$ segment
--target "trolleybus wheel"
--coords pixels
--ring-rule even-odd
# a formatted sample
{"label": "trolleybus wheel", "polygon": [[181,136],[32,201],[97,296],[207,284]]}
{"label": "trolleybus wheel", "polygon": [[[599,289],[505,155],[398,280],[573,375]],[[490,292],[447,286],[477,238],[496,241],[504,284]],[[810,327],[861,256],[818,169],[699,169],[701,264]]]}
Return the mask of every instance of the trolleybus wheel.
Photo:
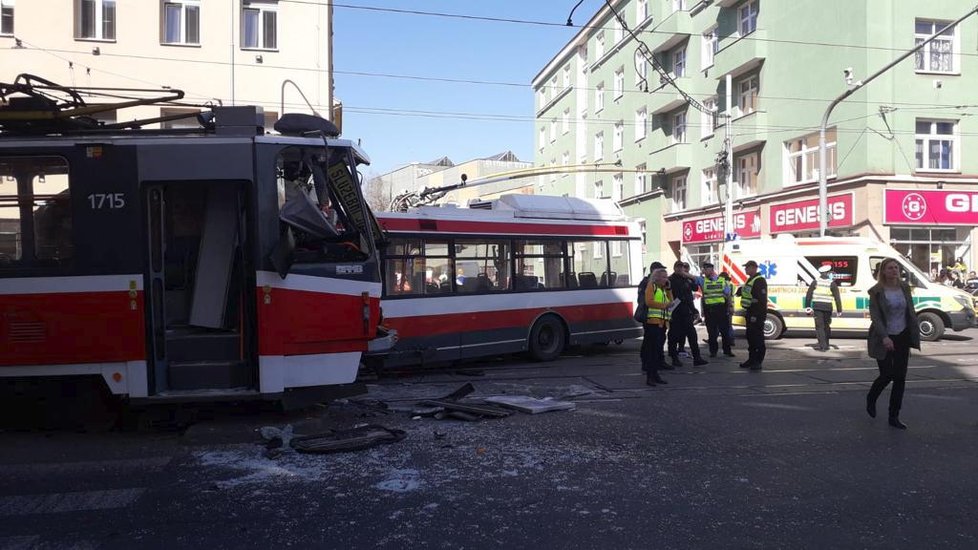
{"label": "trolleybus wheel", "polygon": [[928,341],[936,341],[940,339],[944,332],[945,328],[943,321],[937,314],[930,312],[923,312],[918,317],[918,324],[921,340]]}
{"label": "trolleybus wheel", "polygon": [[546,315],[538,320],[531,329],[529,340],[529,353],[534,360],[543,362],[555,360],[562,353],[565,343],[565,336],[563,324],[558,318],[552,315]]}

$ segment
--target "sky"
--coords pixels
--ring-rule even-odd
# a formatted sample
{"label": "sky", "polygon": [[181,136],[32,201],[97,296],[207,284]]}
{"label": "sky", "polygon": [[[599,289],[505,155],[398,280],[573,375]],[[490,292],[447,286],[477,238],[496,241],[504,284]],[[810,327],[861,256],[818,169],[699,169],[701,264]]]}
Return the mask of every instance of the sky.
{"label": "sky", "polygon": [[[336,0],[334,7],[334,73],[336,97],[343,102],[343,138],[358,140],[373,162],[361,170],[367,180],[413,162],[428,162],[446,156],[457,164],[511,150],[523,161],[533,161],[535,107],[532,80],[598,10],[604,0],[584,0],[573,14],[574,27],[567,27],[565,22],[578,0]],[[491,21],[469,17],[501,19],[510,21]],[[428,15],[434,13],[464,17]]]}

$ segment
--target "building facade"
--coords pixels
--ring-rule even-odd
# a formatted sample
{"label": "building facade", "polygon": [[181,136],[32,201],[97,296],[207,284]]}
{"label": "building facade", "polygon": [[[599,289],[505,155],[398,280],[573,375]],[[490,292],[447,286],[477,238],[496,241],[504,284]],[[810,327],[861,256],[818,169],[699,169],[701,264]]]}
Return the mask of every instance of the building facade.
{"label": "building facade", "polygon": [[[698,263],[717,258],[724,238],[748,238],[789,233],[799,236],[818,236],[819,127],[824,113],[834,99],[975,7],[965,0],[925,3],[884,0],[801,0],[790,2],[751,0],[623,0],[604,6],[532,81],[536,100],[536,165],[587,164],[604,167],[538,183],[546,193],[615,199],[630,215],[646,221],[646,262],[682,258]],[[862,235],[890,242],[924,271],[951,265],[959,257],[973,270],[978,258],[972,244],[978,233],[978,155],[971,155],[978,133],[973,89],[978,82],[978,58],[965,47],[978,41],[978,18],[967,19],[841,102],[832,112],[827,124],[828,235]],[[730,186],[718,175],[718,157],[729,135]],[[733,228],[724,227],[724,205],[729,197],[733,205]],[[667,76],[663,77],[651,66],[650,55]]]}
{"label": "building facade", "polygon": [[[334,118],[331,33],[332,3],[328,0],[313,2],[289,2],[273,0],[237,0],[229,2],[198,0],[49,0],[44,2],[0,0],[0,50],[4,51],[0,72],[0,81],[12,82],[19,73],[30,73],[62,85],[91,87],[160,88],[184,90],[185,101],[198,104],[261,105],[269,122],[285,112],[311,112],[304,98],[325,118]],[[164,116],[180,113],[179,107],[136,107],[122,115],[128,119]],[[115,122],[115,115],[110,113],[100,117]],[[290,79],[303,93],[284,83]]]}

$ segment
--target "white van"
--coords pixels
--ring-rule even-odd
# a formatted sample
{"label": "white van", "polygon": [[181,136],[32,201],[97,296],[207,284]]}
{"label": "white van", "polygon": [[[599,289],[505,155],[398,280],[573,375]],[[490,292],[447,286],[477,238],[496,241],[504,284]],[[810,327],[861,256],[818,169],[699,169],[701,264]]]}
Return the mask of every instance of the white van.
{"label": "white van", "polygon": [[[768,281],[768,312],[764,328],[765,338],[774,339],[791,332],[808,332],[814,330],[814,318],[807,313],[805,300],[809,284],[818,276],[818,267],[831,265],[839,286],[844,314],[832,321],[832,332],[865,332],[869,329],[868,289],[873,285],[879,264],[887,257],[895,258],[901,266],[902,276],[911,284],[922,340],[937,341],[948,328],[958,332],[975,324],[975,305],[972,296],[960,290],[933,282],[908,260],[887,244],[867,238],[851,237],[795,238],[790,235],[781,235],[775,238],[763,238],[725,243],[720,269],[727,271],[736,287],[742,285],[746,278],[742,265],[749,260],[757,261],[760,272]],[[737,309],[732,320],[734,325],[744,326],[743,310]]]}

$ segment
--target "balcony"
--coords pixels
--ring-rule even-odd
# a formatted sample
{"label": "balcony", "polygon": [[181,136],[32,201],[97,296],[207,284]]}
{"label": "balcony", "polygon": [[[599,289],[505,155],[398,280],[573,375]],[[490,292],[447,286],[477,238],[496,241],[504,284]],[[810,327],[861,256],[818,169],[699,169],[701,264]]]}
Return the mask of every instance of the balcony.
{"label": "balcony", "polygon": [[[651,153],[647,165],[650,171],[656,171],[662,174],[669,174],[690,169],[692,162],[692,147],[690,143],[674,143]],[[667,139],[671,140],[671,136],[667,136]]]}
{"label": "balcony", "polygon": [[764,40],[766,36],[766,32],[762,30],[757,30],[744,37],[733,35],[722,37],[720,43],[720,49],[715,57],[713,72],[717,79],[723,79],[729,74],[733,79],[760,68],[768,54],[768,42]]}
{"label": "balcony", "polygon": [[[767,141],[769,132],[768,123],[768,113],[763,110],[757,110],[749,114],[740,116],[734,119],[732,127],[734,136],[733,143],[734,153],[753,148],[762,144]],[[722,133],[723,129],[717,129],[717,132]]]}
{"label": "balcony", "polygon": [[666,18],[655,28],[655,32],[648,41],[652,46],[652,50],[656,53],[671,49],[690,37],[693,33],[692,19],[688,11],[678,11],[673,13]]}

